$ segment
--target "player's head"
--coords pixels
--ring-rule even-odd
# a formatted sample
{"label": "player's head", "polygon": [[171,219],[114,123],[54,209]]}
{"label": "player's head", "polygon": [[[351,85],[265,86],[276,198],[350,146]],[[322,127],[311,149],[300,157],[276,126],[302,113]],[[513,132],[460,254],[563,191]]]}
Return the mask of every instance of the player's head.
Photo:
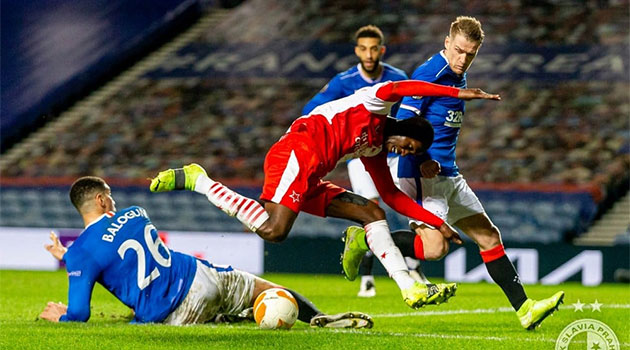
{"label": "player's head", "polygon": [[387,118],[384,134],[384,147],[388,152],[392,152],[403,155],[412,154],[422,154],[433,144],[434,132],[432,125],[424,118],[417,116],[408,119],[400,120],[393,118]]}
{"label": "player's head", "polygon": [[72,203],[78,211],[82,214],[89,212],[95,211],[103,213],[110,211],[115,211],[115,202],[111,195],[111,189],[103,179],[93,176],[87,176],[77,179],[72,185],[69,194]]}
{"label": "player's head", "polygon": [[362,69],[368,73],[374,73],[378,71],[381,57],[385,54],[386,49],[384,45],[384,36],[381,30],[376,25],[367,25],[358,29],[355,35],[355,40],[356,44],[355,49],[355,55],[359,58]]}
{"label": "player's head", "polygon": [[481,23],[476,18],[465,16],[458,16],[455,21],[451,23],[449,34],[445,39],[445,49],[444,53],[448,61],[450,67],[453,72],[460,75],[466,72],[472,63],[476,55],[484,40],[484,33],[481,27]]}

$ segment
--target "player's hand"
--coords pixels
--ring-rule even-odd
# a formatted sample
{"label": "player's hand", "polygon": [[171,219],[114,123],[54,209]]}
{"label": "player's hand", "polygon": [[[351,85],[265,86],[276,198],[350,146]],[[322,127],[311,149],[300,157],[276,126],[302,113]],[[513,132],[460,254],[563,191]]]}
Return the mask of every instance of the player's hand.
{"label": "player's hand", "polygon": [[448,223],[444,222],[438,229],[440,232],[447,240],[457,244],[463,244],[463,242],[457,231],[454,230]]}
{"label": "player's hand", "polygon": [[460,89],[458,94],[458,98],[465,100],[480,99],[501,100],[500,94],[489,94],[478,88],[469,88],[467,89]]}
{"label": "player's hand", "polygon": [[58,322],[61,316],[67,313],[67,306],[60,302],[59,303],[49,302],[45,308],[39,316],[41,318],[53,322]]}
{"label": "player's hand", "polygon": [[45,245],[45,249],[51,253],[56,259],[61,261],[63,257],[67,250],[60,242],[58,237],[52,230],[49,236],[52,242],[52,244]]}
{"label": "player's hand", "polygon": [[440,163],[434,160],[427,160],[420,165],[420,171],[423,178],[432,178],[438,175],[441,170],[441,166]]}

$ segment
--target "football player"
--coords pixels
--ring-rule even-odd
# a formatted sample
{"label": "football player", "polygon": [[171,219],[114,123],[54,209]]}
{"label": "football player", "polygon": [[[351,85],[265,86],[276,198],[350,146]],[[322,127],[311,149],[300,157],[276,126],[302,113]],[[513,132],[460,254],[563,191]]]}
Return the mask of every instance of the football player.
{"label": "football player", "polygon": [[[422,98],[404,97],[396,118],[401,119],[423,117],[431,123],[435,131],[435,137],[432,146],[421,157],[400,157],[399,166],[400,188],[412,198],[445,221],[457,227],[470,237],[479,246],[480,254],[492,279],[500,286],[515,310],[522,326],[529,330],[533,329],[555,310],[563,300],[564,292],[560,291],[549,298],[538,301],[528,298],[515,269],[505,253],[500,233],[485,212],[481,203],[460,173],[455,160],[455,148],[464,116],[465,102],[451,97],[423,96]],[[411,77],[442,85],[467,88],[466,74],[483,42],[484,34],[479,21],[473,17],[459,16],[451,25],[442,50],[430,58],[414,71]],[[396,241],[403,254],[425,260],[438,260],[445,256],[449,249],[449,244],[432,223],[410,218],[411,226],[415,232],[396,232]],[[362,236],[363,228],[355,227],[347,233]]]}
{"label": "football player", "polygon": [[[358,29],[355,34],[355,54],[359,60],[358,64],[345,71],[338,74],[329,82],[306,104],[302,111],[302,115],[307,115],[317,106],[352,94],[361,88],[386,81],[396,81],[408,79],[407,74],[399,69],[381,61],[386,51],[385,40],[382,31],[376,25],[367,25]],[[378,203],[379,195],[370,176],[359,159],[355,158],[347,161],[348,175],[353,192],[363,197]],[[372,270],[374,258],[372,252],[368,250],[361,262],[360,270],[361,278],[360,289],[358,293],[358,297],[374,297],[376,292]],[[387,159],[394,182],[398,187],[398,158],[391,152]],[[395,115],[398,104],[392,107],[391,114]]]}
{"label": "football player", "polygon": [[[52,244],[45,247],[56,259],[65,261],[69,281],[68,304],[49,302],[39,317],[54,322],[76,321],[85,323],[90,317],[90,301],[95,283],[99,283],[135,312],[132,323],[145,323],[150,322],[177,325],[203,323],[214,320],[217,315],[231,317],[244,316],[262,291],[276,287],[283,287],[243,271],[227,266],[216,266],[209,262],[168,249],[160,238],[146,211],[136,205],[117,212],[110,188],[102,178],[88,176],[77,179],[70,189],[70,199],[82,217],[85,228],[76,241],[66,250],[55,234],[51,233]],[[323,314],[307,299],[293,290],[289,290],[297,301],[299,310],[298,319],[315,327],[370,328],[373,323],[371,317],[358,311],[333,315]]]}
{"label": "football player", "polygon": [[[310,114],[294,121],[284,136],[270,148],[264,163],[265,178],[260,201],[245,197],[208,177],[204,169],[195,163],[181,168],[162,171],[151,181],[150,190],[156,192],[179,190],[190,190],[205,195],[209,201],[229,215],[234,216],[251,230],[267,241],[278,242],[285,240],[300,210],[321,217],[328,216],[348,219],[360,223],[367,232],[364,238],[353,242],[359,246],[374,253],[400,288],[404,300],[412,309],[424,306],[430,299],[444,298],[446,290],[433,291],[410,277],[404,258],[392,240],[383,209],[373,202],[322,179],[326,175],[335,168],[339,161],[360,157],[371,176],[383,201],[401,214],[431,223],[448,240],[461,243],[459,236],[448,224],[423,208],[394,186],[386,161],[387,151],[407,156],[421,154],[433,141],[433,131],[429,123],[421,117],[397,121],[387,117],[393,105],[405,96],[447,96],[465,99],[501,99],[498,95],[489,94],[477,89],[459,89],[418,81],[406,80],[379,84],[361,89],[350,96],[317,106]],[[351,280],[356,278],[358,267],[344,264],[344,269]]]}

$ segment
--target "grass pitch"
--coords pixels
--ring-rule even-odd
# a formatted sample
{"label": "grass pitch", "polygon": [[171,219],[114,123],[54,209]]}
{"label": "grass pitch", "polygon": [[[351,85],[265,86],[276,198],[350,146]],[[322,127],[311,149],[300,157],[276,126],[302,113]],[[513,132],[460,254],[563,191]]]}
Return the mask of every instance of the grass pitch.
{"label": "grass pitch", "polygon": [[[556,286],[525,286],[529,296],[536,299],[546,297],[561,289],[566,292],[565,303],[555,315],[544,321],[541,328],[529,332],[522,329],[507,300],[495,284],[460,284],[457,294],[448,304],[427,307],[417,312],[406,307],[394,282],[384,277],[376,278],[377,297],[369,299],[357,298],[358,282],[347,282],[341,276],[270,274],[263,277],[298,291],[309,298],[324,312],[333,313],[355,310],[366,312],[374,317],[375,327],[367,330],[312,329],[300,321],[289,331],[267,331],[258,329],[254,323],[212,324],[178,327],[157,324],[143,325],[129,325],[130,311],[99,285],[93,295],[91,318],[87,324],[71,323],[58,324],[36,319],[48,300],[67,302],[67,278],[64,272],[0,271],[0,349],[249,349],[507,349],[554,349],[556,339],[566,325],[578,319],[589,318],[604,322],[615,332],[622,348],[630,348],[630,286],[610,284],[589,288],[573,283]],[[568,349],[582,349],[586,347],[586,337],[584,333],[575,337]],[[585,304],[582,311],[578,311],[571,305],[579,300]],[[599,312],[590,306],[597,301],[603,304]]]}

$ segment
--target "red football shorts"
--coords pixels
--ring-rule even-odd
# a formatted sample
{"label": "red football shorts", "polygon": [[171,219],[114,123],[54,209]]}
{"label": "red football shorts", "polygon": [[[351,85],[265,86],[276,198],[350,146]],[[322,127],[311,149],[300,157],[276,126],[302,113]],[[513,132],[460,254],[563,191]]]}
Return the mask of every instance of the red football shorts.
{"label": "red football shorts", "polygon": [[290,133],[285,135],[275,144],[271,147],[265,158],[264,167],[265,178],[262,192],[260,199],[284,205],[297,213],[301,211],[314,215],[325,217],[326,208],[336,196],[346,191],[346,189],[320,179],[327,174],[318,167],[324,164],[320,160],[307,136],[299,133]]}

